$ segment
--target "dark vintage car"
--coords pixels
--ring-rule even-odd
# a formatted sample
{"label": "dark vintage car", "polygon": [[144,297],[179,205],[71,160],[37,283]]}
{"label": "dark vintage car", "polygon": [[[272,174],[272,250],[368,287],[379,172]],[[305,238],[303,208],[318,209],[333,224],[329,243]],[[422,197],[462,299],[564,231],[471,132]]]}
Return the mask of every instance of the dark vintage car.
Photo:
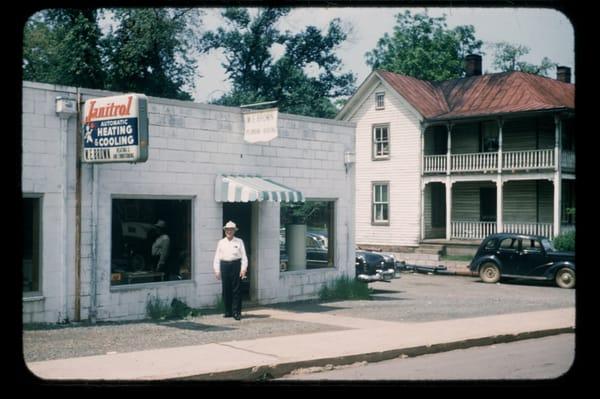
{"label": "dark vintage car", "polygon": [[549,239],[545,237],[507,233],[498,233],[486,237],[482,242],[469,266],[471,271],[477,273],[485,283],[496,283],[502,278],[517,278],[554,281],[560,288],[573,288],[575,284],[575,254],[571,252],[560,252],[555,249]]}
{"label": "dark vintage car", "polygon": [[400,262],[391,254],[376,252],[361,250],[357,250],[356,253],[355,273],[356,277],[359,281],[369,282],[374,281],[388,281],[395,276],[400,266]]}
{"label": "dark vintage car", "polygon": [[[329,264],[329,253],[327,245],[327,237],[319,233],[307,231],[306,236],[306,264],[307,269],[327,267]],[[283,271],[287,270],[288,266],[288,258],[285,243],[285,231],[283,228],[280,234],[280,270]]]}

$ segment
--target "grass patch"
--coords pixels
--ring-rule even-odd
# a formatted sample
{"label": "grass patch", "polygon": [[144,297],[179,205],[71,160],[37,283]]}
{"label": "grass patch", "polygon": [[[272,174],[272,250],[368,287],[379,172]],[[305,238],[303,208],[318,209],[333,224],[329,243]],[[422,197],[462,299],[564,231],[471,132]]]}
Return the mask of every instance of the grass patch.
{"label": "grass patch", "polygon": [[222,296],[220,296],[220,295],[216,297],[214,305],[214,309],[215,313],[224,313],[225,311],[225,307],[224,302]]}
{"label": "grass patch", "polygon": [[176,298],[173,299],[170,304],[166,301],[162,300],[158,297],[150,297],[146,305],[146,313],[149,318],[153,320],[158,320],[181,319],[189,317],[194,317],[200,315],[199,311],[190,307],[184,302]]}
{"label": "grass patch", "polygon": [[342,276],[324,285],[319,291],[319,300],[336,300],[359,299],[370,299],[373,290],[366,283],[358,281],[356,279],[346,276]]}

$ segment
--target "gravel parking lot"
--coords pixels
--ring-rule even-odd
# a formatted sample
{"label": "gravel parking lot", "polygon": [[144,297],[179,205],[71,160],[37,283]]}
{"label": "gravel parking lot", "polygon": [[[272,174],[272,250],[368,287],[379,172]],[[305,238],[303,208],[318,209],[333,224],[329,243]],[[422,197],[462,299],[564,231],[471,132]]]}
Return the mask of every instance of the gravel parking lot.
{"label": "gravel parking lot", "polygon": [[[513,282],[494,284],[483,284],[475,277],[432,275],[413,273],[402,273],[400,278],[387,283],[371,283],[374,293],[371,300],[323,302],[312,301],[272,305],[273,308],[302,312],[327,312],[335,315],[391,321],[418,322],[542,310],[575,306],[575,290],[561,289],[546,283]],[[33,329],[26,326],[23,331],[23,352],[25,361],[36,361],[152,349],[193,345],[287,335],[340,330],[336,326],[287,320],[281,320],[262,315],[252,315],[252,308],[244,308],[243,319],[239,322],[216,315],[204,315],[183,320],[157,322],[149,321],[110,323],[101,323],[91,326],[84,323]]]}

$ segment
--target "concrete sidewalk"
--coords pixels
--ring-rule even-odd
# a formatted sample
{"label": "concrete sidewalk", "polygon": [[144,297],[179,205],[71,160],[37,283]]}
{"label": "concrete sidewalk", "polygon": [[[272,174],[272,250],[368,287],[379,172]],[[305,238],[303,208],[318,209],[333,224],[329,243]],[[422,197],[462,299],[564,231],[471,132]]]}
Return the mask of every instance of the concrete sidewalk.
{"label": "concrete sidewalk", "polygon": [[281,319],[303,321],[343,327],[347,330],[283,336],[182,347],[34,362],[26,364],[38,378],[53,380],[163,380],[178,379],[221,380],[225,379],[252,380],[282,376],[298,368],[317,366],[349,364],[360,361],[381,361],[404,355],[412,356],[488,344],[511,341],[575,331],[575,309],[571,308],[417,323],[382,321],[310,312],[291,312],[268,308],[248,311],[247,315],[265,316]]}

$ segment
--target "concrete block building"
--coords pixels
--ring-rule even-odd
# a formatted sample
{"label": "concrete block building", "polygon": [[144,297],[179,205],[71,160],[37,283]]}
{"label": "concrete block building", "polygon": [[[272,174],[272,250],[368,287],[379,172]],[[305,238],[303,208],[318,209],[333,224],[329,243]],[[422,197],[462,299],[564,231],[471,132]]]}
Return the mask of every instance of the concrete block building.
{"label": "concrete block building", "polygon": [[[90,319],[105,320],[139,319],[145,317],[147,303],[155,297],[167,303],[176,297],[195,308],[215,306],[221,292],[220,282],[216,280],[211,267],[217,241],[222,237],[224,222],[234,220],[240,228],[237,236],[244,239],[249,258],[249,281],[245,295],[248,302],[263,304],[314,298],[324,284],[338,277],[354,273],[354,169],[351,161],[355,146],[354,123],[284,114],[278,114],[278,137],[268,142],[250,143],[244,140],[243,110],[235,108],[148,97],[148,160],[140,163],[80,163],[80,111],[57,110],[57,97],[77,102],[119,94],[101,91],[28,82],[24,82],[22,125],[22,188],[24,225],[23,288],[23,319],[24,323]],[[308,229],[325,238],[321,250],[326,255],[321,263],[312,262],[308,254],[304,266],[293,270],[281,266],[286,256],[285,229],[289,212],[297,208],[304,208]],[[175,271],[173,276],[155,270],[150,248],[156,220],[164,220],[171,239],[170,261]]]}

